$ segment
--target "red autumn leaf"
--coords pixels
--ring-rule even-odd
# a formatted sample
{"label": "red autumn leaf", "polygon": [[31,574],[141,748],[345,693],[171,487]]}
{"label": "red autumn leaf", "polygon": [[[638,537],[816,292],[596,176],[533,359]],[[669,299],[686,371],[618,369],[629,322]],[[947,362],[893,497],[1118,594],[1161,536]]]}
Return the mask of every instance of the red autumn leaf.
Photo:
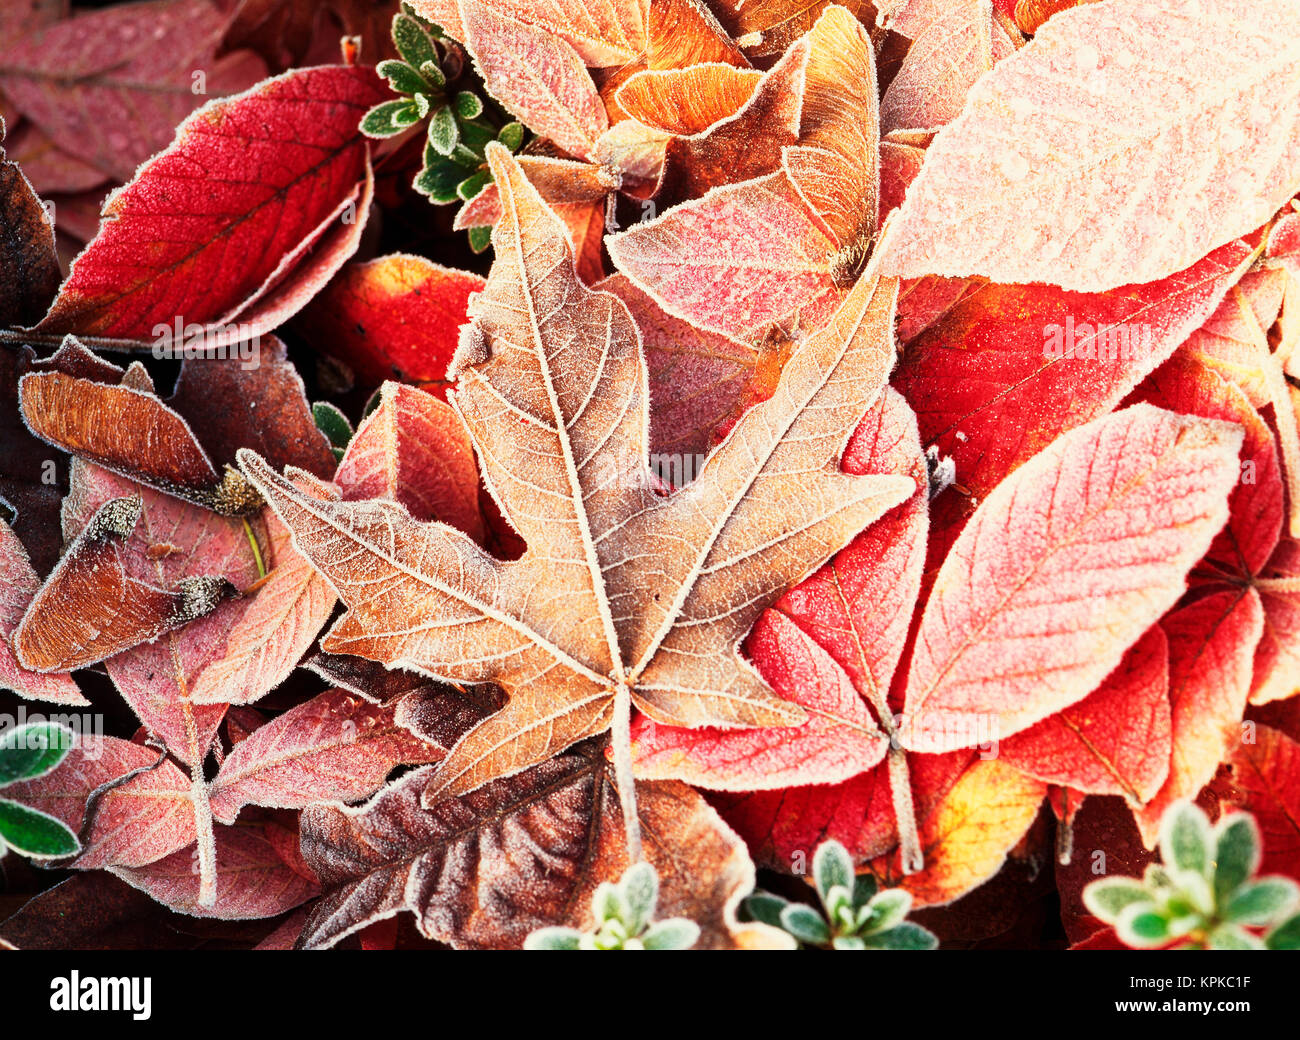
{"label": "red autumn leaf", "polygon": [[[1286,0],[1265,8],[1249,0],[1188,0],[1177,4],[1085,4],[1053,17],[1029,45],[999,64],[975,86],[960,117],[939,132],[890,236],[884,270],[896,276],[984,274],[999,282],[1045,282],[1081,291],[1100,291],[1120,284],[1161,279],[1260,225],[1300,189],[1300,94],[1290,73],[1300,53],[1300,2]],[[1134,106],[1129,84],[1141,82],[1146,103]]]}
{"label": "red autumn leaf", "polygon": [[[327,582],[292,545],[290,534],[268,510],[261,515],[270,535],[263,558],[270,571],[244,606],[243,612],[228,632],[220,656],[201,671],[191,687],[190,697],[194,704],[245,704],[258,700],[286,679],[329,620],[337,599]],[[299,480],[299,487],[312,487],[307,480]]]}
{"label": "red autumn leaf", "polygon": [[[20,164],[22,171],[38,195],[47,197],[53,194],[86,192],[106,184],[110,178],[104,172],[73,154],[58,147],[52,139],[31,122],[23,122],[6,140],[9,158]],[[38,313],[25,323],[29,324],[39,319]]]}
{"label": "red autumn leaf", "polygon": [[1254,664],[1251,698],[1252,704],[1263,704],[1291,697],[1300,691],[1300,555],[1300,541],[1284,537],[1256,583],[1264,613],[1264,623]]}
{"label": "red autumn leaf", "polygon": [[306,902],[318,893],[320,886],[286,861],[269,837],[270,828],[218,826],[215,830],[215,850],[216,887],[214,902],[205,906],[200,897],[201,879],[194,850],[190,848],[180,850],[162,859],[141,867],[114,866],[109,868],[114,875],[168,907],[188,915],[233,920],[272,917]]}
{"label": "red autumn leaf", "polygon": [[[899,845],[899,830],[895,813],[895,792],[888,761],[865,773],[838,784],[789,787],[783,790],[709,795],[725,819],[745,840],[759,865],[787,873],[804,873],[819,843],[831,839],[842,842],[857,861],[883,856]],[[949,790],[975,757],[973,752],[961,751],[938,755],[907,753],[909,792],[917,817],[925,815]]]}
{"label": "red autumn leaf", "polygon": [[1119,663],[1125,650],[1181,596],[1186,574],[1227,518],[1227,497],[1237,478],[1241,430],[1226,423],[1180,416],[1142,404],[1067,433],[1000,484],[980,507],[942,564],[922,618],[907,683],[905,745],[921,751],[971,745],[978,727],[996,725],[996,737],[1005,738],[1087,697]]}
{"label": "red autumn leaf", "polygon": [[[871,769],[886,754],[888,727],[893,724],[886,697],[907,633],[908,621],[919,590],[927,521],[925,493],[919,492],[870,527],[818,571],[785,594],[756,624],[745,646],[749,657],[779,695],[806,708],[810,720],[797,730],[744,730],[686,729],[657,725],[642,717],[633,727],[635,766],[640,777],[675,778],[710,789],[747,790],[836,783]],[[910,410],[896,393],[888,390],[855,430],[841,465],[849,473],[896,473],[910,476],[925,488],[925,467]],[[905,764],[899,782],[908,783]]]}
{"label": "red autumn leaf", "polygon": [[296,809],[321,801],[357,801],[373,794],[397,765],[440,761],[446,749],[417,735],[402,721],[408,711],[419,709],[406,702],[425,695],[416,693],[381,707],[343,690],[332,690],[294,708],[256,730],[226,758],[211,785],[210,795],[213,815],[219,822],[232,823],[245,804]]}
{"label": "red autumn leaf", "polygon": [[461,19],[464,29],[464,40],[489,90],[513,114],[536,133],[550,139],[561,149],[584,160],[593,158],[597,140],[609,126],[603,103],[579,53],[562,39],[543,29],[517,20],[476,0],[461,0]]}
{"label": "red autumn leaf", "polygon": [[[120,549],[127,571],[161,587],[172,587],[185,578],[196,574],[221,575],[239,589],[248,589],[259,577],[244,524],[142,487],[100,468],[78,462],[74,464],[71,493],[65,503],[65,528],[70,536],[81,532],[97,510],[108,500],[138,495],[143,503],[142,517]],[[144,643],[108,659],[105,667],[119,692],[150,732],[160,739],[177,759],[190,765],[203,761],[225,711],[225,705],[194,705],[190,693],[202,670],[225,654],[228,635],[251,601],[248,597],[223,601],[214,611],[151,643]]]}
{"label": "red autumn leaf", "polygon": [[1071,293],[1044,286],[981,286],[961,290],[961,301],[910,343],[893,381],[917,412],[923,444],[934,444],[954,461],[957,481],[975,497],[945,494],[935,502],[934,521],[946,548],[979,502],[1009,473],[1069,429],[1106,414],[1214,310],[1250,253],[1244,242],[1219,250],[1187,271],[1161,282],[1093,294]]}
{"label": "red autumn leaf", "polygon": [[605,242],[616,266],[675,318],[748,342],[758,328],[772,322],[793,322],[797,316],[813,328],[833,310],[839,297],[826,263],[836,246],[783,172],[754,180],[716,188],[699,199],[676,206],[655,219],[609,237]]}
{"label": "red autumn leaf", "polygon": [[1278,873],[1300,880],[1300,744],[1283,733],[1267,726],[1258,726],[1254,732],[1254,740],[1243,739],[1236,742],[1227,760],[1231,773],[1230,804],[1253,814],[1261,832],[1263,856],[1259,872],[1267,874]]}
{"label": "red autumn leaf", "polygon": [[[679,486],[695,473],[711,445],[713,434],[733,412],[755,364],[756,351],[727,337],[698,328],[665,312],[651,297],[632,284],[624,275],[615,274],[594,286],[618,296],[629,309],[639,328],[649,376],[651,400],[651,454],[671,462],[681,460],[678,474],[659,474]],[[683,472],[687,459],[693,463],[690,474]]]}
{"label": "red autumn leaf", "polygon": [[118,181],[130,180],[137,166],[169,143],[176,125],[207,97],[216,97],[245,89],[266,75],[265,65],[248,51],[217,58],[214,53],[225,23],[221,13],[208,0],[156,0],[82,13],[7,45],[0,86],[10,101],[56,142]]}
{"label": "red autumn leaf", "polygon": [[40,580],[32,567],[27,551],[10,526],[0,522],[0,688],[12,690],[24,698],[74,705],[90,705],[70,675],[63,673],[40,673],[24,668],[19,662],[13,647],[13,634],[40,586]]}
{"label": "red autumn leaf", "polygon": [[400,502],[419,521],[442,520],[481,542],[486,532],[479,501],[479,477],[471,443],[453,409],[441,400],[421,390],[386,381],[382,387],[379,405],[358,429],[338,467],[335,479],[345,501],[385,498]]}
{"label": "red autumn leaf", "polygon": [[1239,742],[1244,713],[1250,692],[1252,663],[1263,625],[1263,609],[1256,591],[1248,589],[1215,593],[1176,610],[1161,622],[1169,643],[1169,667],[1173,742],[1169,776],[1159,792],[1134,815],[1146,846],[1154,848],[1164,810],[1178,799],[1194,798],[1214,776],[1219,765]]}
{"label": "red autumn leaf", "polygon": [[1244,430],[1239,479],[1229,499],[1230,514],[1228,525],[1215,538],[1206,560],[1231,575],[1253,576],[1265,565],[1278,543],[1283,517],[1283,491],[1275,437],[1242,391],[1181,352],[1146,379],[1132,397],[1172,411],[1236,423]]}
{"label": "red autumn leaf", "polygon": [[482,289],[485,281],[477,274],[445,268],[417,256],[398,254],[346,265],[328,286],[298,315],[294,325],[314,347],[345,363],[363,387],[374,387],[388,379],[414,383],[444,397],[448,383],[446,369],[456,346],[456,329],[467,320],[465,310],[469,295]]}
{"label": "red autumn leaf", "polygon": [[[356,126],[367,109],[386,95],[373,71],[336,65],[287,72],[237,97],[213,101],[183,122],[171,147],[142,167],[133,182],[110,198],[101,232],[76,262],[38,331],[150,340],[177,324],[221,328],[236,322],[278,290],[309,248],[338,225],[344,238],[355,238],[357,200],[369,181],[368,145]],[[224,191],[214,189],[213,172],[225,169],[233,178]],[[232,253],[245,259],[240,265],[225,262]],[[308,272],[323,284],[320,270]]]}
{"label": "red autumn leaf", "polygon": [[1136,807],[1153,797],[1167,778],[1172,747],[1167,644],[1161,628],[1154,627],[1129,649],[1115,670],[1086,698],[1001,742],[1000,760],[1047,783],[1063,784],[1088,794],[1120,794]]}
{"label": "red autumn leaf", "polygon": [[195,821],[190,779],[156,749],[112,737],[82,735],[59,767],[39,778],[6,788],[6,794],[59,819],[80,836],[82,849],[70,866],[88,870],[116,865],[134,867],[147,865],[195,842]]}

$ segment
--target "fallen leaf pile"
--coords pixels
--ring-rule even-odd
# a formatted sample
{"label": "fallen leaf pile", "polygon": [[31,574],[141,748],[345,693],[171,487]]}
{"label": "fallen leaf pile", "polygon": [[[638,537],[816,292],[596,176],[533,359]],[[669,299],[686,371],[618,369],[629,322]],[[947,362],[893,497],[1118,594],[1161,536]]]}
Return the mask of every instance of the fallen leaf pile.
{"label": "fallen leaf pile", "polygon": [[[890,906],[917,945],[1109,948],[1116,935],[1082,900],[1099,854],[1128,876],[1152,863],[1167,810],[1193,800],[1211,815],[1243,808],[1258,821],[1265,873],[1300,878],[1300,0],[817,0],[348,0],[153,0],[96,7],[42,0],[0,10],[0,724],[49,719],[76,734],[65,758],[6,784],[4,802],[61,837],[0,882],[0,944],[37,948],[515,948],[530,944],[660,943],[646,913],[610,903],[635,884],[677,943],[717,949],[790,948],[795,939],[744,909],[761,877],[783,916]],[[845,875],[832,897],[810,884],[814,854],[832,840]],[[816,926],[861,949],[877,925],[846,917]]]}

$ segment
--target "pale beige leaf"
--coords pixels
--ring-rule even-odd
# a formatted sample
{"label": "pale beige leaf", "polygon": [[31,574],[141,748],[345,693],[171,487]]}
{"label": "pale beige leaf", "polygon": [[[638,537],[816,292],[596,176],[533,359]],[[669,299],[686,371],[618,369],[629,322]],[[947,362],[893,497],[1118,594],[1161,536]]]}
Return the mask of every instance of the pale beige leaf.
{"label": "pale beige leaf", "polygon": [[884,273],[900,276],[981,274],[1003,283],[1043,282],[1088,292],[1156,280],[1188,267],[1211,250],[1259,227],[1300,187],[1300,0],[1146,0],[1105,0],[1057,13],[1030,43],[1001,62],[972,88],[961,115],[938,133],[891,231]]}

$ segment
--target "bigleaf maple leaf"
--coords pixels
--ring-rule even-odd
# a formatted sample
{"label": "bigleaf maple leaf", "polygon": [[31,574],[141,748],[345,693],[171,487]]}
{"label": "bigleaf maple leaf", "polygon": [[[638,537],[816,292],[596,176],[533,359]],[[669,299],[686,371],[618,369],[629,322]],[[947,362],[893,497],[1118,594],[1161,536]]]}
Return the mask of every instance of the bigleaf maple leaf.
{"label": "bigleaf maple leaf", "polygon": [[892,325],[897,284],[867,272],[829,323],[793,353],[771,398],[745,414],[686,488],[662,495],[648,468],[648,378],[637,327],[626,306],[614,295],[587,289],[577,277],[566,230],[503,148],[493,147],[489,156],[504,210],[493,237],[497,256],[484,292],[473,297],[453,369],[460,383],[448,398],[470,435],[489,490],[529,547],[519,560],[504,563],[487,555],[464,534],[441,523],[419,523],[392,501],[326,502],[309,498],[253,453],[241,453],[242,466],[349,608],[323,642],[327,651],[354,654],[459,683],[497,682],[509,695],[508,705],[466,733],[433,776],[422,797],[428,805],[547,760],[578,741],[615,726],[615,757],[630,760],[626,729],[633,704],[657,722],[678,726],[756,727],[797,724],[803,710],[780,699],[738,653],[738,645],[765,607],[916,488],[910,476],[853,476],[840,470],[841,453],[855,426],[880,393],[894,360]]}

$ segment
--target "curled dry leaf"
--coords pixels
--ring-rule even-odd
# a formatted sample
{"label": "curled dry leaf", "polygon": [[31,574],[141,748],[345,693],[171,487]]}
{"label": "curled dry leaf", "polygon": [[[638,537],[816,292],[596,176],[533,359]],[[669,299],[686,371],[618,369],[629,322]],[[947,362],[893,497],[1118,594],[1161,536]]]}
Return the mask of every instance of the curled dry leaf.
{"label": "curled dry leaf", "polygon": [[20,540],[9,525],[0,522],[0,688],[12,690],[24,698],[74,705],[90,705],[71,676],[65,673],[42,673],[23,667],[16,656],[13,641],[14,632],[39,588],[41,583]]}
{"label": "curled dry leaf", "polygon": [[[609,727],[616,701],[624,697],[659,722],[680,725],[764,726],[797,723],[804,713],[777,698],[735,649],[763,608],[916,486],[909,477],[853,477],[838,470],[845,434],[878,396],[892,361],[893,284],[864,276],[831,323],[793,355],[772,398],[746,413],[688,488],[659,498],[647,467],[646,374],[635,323],[618,298],[587,290],[577,281],[563,230],[502,148],[490,155],[507,214],[496,230],[497,260],[457,359],[459,386],[451,398],[475,445],[489,488],[530,548],[520,560],[500,564],[451,527],[415,523],[403,509],[383,502],[324,503],[308,500],[254,456],[243,455],[243,466],[350,608],[322,645],[459,682],[496,681],[511,695],[507,707],[467,734],[443,763],[427,795],[431,802],[519,771]],[[775,501],[798,503],[797,516],[769,508]],[[390,623],[394,613],[410,620],[399,632]]]}
{"label": "curled dry leaf", "polygon": [[65,672],[106,659],[209,614],[237,591],[222,575],[187,576],[168,586],[159,585],[148,564],[129,553],[128,544],[142,518],[143,500],[138,497],[109,499],[95,511],[35,596],[13,634],[13,644],[21,667],[40,672]]}

